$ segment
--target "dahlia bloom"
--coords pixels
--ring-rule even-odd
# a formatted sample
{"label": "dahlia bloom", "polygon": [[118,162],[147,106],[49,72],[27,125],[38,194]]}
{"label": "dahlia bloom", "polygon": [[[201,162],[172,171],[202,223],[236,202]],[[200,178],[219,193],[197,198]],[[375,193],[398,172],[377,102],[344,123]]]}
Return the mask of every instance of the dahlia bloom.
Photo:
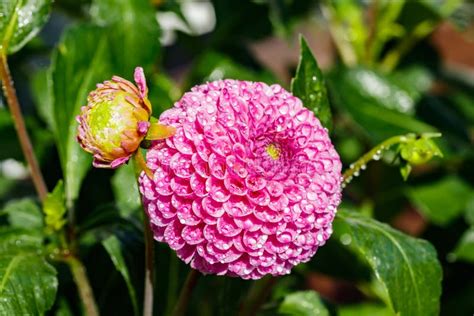
{"label": "dahlia bloom", "polygon": [[278,275],[288,274],[293,266],[309,260],[332,234],[332,223],[341,195],[341,163],[325,129],[311,111],[302,106],[302,102],[278,85],[269,86],[263,83],[232,80],[221,80],[194,87],[172,108],[161,114],[160,122],[176,127],[176,134],[168,139],[154,142],[147,155],[147,163],[154,175],[152,180],[142,173],[139,182],[145,208],[149,216],[155,239],[168,244],[182,260],[203,273],[240,277],[246,279],[257,279],[267,274]]}
{"label": "dahlia bloom", "polygon": [[158,123],[150,124],[150,119],[152,110],[151,105],[147,97],[148,91],[142,67],[136,67],[134,76],[137,86],[119,76],[113,76],[112,80],[97,85],[97,89],[89,93],[87,106],[82,106],[80,115],[75,119],[79,122],[77,137],[78,142],[84,150],[93,154],[94,158],[93,163],[94,167],[109,168],[115,168],[127,162],[131,156],[138,148],[141,142],[149,132],[153,131],[151,139],[159,139],[169,136],[174,132],[174,128],[169,128]]}

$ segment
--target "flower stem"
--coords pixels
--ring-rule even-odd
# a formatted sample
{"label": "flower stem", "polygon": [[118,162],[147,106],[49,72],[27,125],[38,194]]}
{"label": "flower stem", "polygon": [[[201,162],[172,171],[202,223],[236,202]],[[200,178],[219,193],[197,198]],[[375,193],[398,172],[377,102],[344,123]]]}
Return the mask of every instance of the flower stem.
{"label": "flower stem", "polygon": [[350,183],[354,176],[359,176],[360,170],[364,170],[368,162],[372,160],[379,160],[383,151],[396,144],[405,143],[410,140],[411,140],[417,136],[414,134],[408,134],[404,135],[400,135],[389,138],[376,146],[357,160],[357,161],[351,164],[349,168],[343,174],[343,187]]}
{"label": "flower stem", "polygon": [[270,293],[272,288],[275,284],[278,278],[270,276],[267,276],[263,278],[254,282],[244,303],[240,309],[239,316],[251,316],[256,315],[261,306],[265,301]]}
{"label": "flower stem", "polygon": [[154,277],[154,257],[153,236],[150,227],[148,216],[144,213],[144,228],[145,250],[145,262],[144,299],[143,316],[153,316],[153,299]]}
{"label": "flower stem", "polygon": [[200,274],[197,270],[191,269],[182,288],[176,305],[172,315],[175,316],[182,316],[185,314],[190,297],[194,288],[197,283]]}
{"label": "flower stem", "polygon": [[28,134],[26,128],[25,124],[11,76],[7,61],[7,57],[4,53],[0,52],[0,77],[3,84],[3,89],[18,136],[23,153],[30,168],[32,179],[36,190],[41,201],[43,201],[48,193],[47,187],[45,183]]}
{"label": "flower stem", "polygon": [[[144,212],[143,216],[145,251],[145,270],[144,291],[143,312],[143,316],[153,316],[153,308],[154,268],[154,254],[153,235],[151,231],[149,219],[145,211]],[[149,178],[153,180],[153,174],[146,164],[146,162],[140,149],[139,148],[135,154],[134,153],[135,172],[138,187],[138,181],[141,171],[144,171]],[[143,205],[142,208],[144,211]]]}
{"label": "flower stem", "polygon": [[98,316],[99,314],[95,301],[92,290],[86,272],[85,268],[81,261],[74,257],[68,257],[67,261],[76,284],[83,304],[87,315],[90,316]]}

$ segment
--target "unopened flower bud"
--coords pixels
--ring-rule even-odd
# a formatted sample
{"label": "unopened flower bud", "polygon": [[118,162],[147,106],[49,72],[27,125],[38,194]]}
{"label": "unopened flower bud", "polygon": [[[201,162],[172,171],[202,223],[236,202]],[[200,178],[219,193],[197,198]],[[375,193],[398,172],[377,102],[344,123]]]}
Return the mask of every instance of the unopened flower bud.
{"label": "unopened flower bud", "polygon": [[417,165],[422,164],[427,162],[433,158],[433,156],[438,156],[442,157],[442,154],[440,150],[432,140],[426,137],[423,137],[401,145],[400,155],[404,160],[413,165]]}
{"label": "unopened flower bud", "polygon": [[[134,77],[136,86],[129,81],[114,75],[111,80],[97,85],[97,89],[91,92],[88,97],[88,105],[81,108],[81,114],[76,118],[79,123],[77,139],[83,149],[93,154],[94,158],[93,166],[103,168],[115,168],[127,162],[133,153],[138,149],[140,144],[147,134],[151,125],[149,121],[151,116],[152,108],[147,96],[148,90],[142,67],[136,67]],[[174,128],[165,126],[155,123],[153,130],[162,130],[161,137],[165,138],[173,134]]]}

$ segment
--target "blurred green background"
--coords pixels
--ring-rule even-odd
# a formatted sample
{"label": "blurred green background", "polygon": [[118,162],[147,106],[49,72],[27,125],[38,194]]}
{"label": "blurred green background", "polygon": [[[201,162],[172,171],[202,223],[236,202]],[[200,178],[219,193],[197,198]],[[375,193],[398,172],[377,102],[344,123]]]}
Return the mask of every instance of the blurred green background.
{"label": "blurred green background", "polygon": [[[49,20],[39,34],[20,51],[9,56],[9,63],[27,124],[49,188],[53,188],[65,170],[74,169],[66,176],[66,200],[75,210],[78,249],[86,265],[101,312],[105,315],[132,315],[134,311],[126,285],[101,244],[110,234],[118,237],[138,297],[142,296],[143,268],[143,245],[140,207],[136,191],[129,191],[134,175],[130,166],[117,171],[90,169],[88,159],[65,149],[72,138],[68,129],[76,108],[86,103],[86,95],[95,85],[114,74],[131,79],[134,66],[145,67],[155,116],[172,105],[190,87],[201,82],[229,78],[277,83],[288,89],[299,59],[298,33],[304,34],[325,75],[333,116],[332,137],[346,167],[376,144],[391,136],[412,132],[441,132],[444,136],[436,141],[445,156],[414,168],[408,180],[404,182],[394,160],[395,150],[386,152],[380,161],[374,162],[344,190],[343,209],[355,210],[386,223],[410,235],[428,240],[436,248],[443,270],[441,315],[472,315],[474,307],[474,5],[471,1],[439,0],[397,1],[381,0],[365,1],[359,0],[331,1],[271,0],[239,1],[55,0]],[[281,278],[271,288],[258,314],[315,315],[293,309],[291,293],[300,290],[315,290],[320,296],[307,299],[324,304],[321,310],[332,315],[392,315],[365,262],[344,248],[343,235],[335,235],[309,263],[298,266],[291,275]],[[35,195],[4,99],[0,99],[0,198],[1,220],[4,225],[15,225],[14,209],[37,209]],[[252,283],[239,280],[206,276],[200,280],[189,309],[189,315],[233,315],[247,295]],[[155,294],[156,316],[171,312],[188,269],[165,245],[156,243],[157,290]],[[59,290],[50,315],[78,315],[81,310],[74,284],[67,268],[58,264]],[[286,313],[281,301],[291,308]]]}

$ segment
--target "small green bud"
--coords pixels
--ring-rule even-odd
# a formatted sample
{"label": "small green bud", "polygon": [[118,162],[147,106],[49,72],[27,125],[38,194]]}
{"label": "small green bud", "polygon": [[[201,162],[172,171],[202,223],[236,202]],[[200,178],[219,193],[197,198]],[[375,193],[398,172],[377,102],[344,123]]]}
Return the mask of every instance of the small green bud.
{"label": "small green bud", "polygon": [[400,154],[403,159],[410,164],[417,165],[425,163],[432,159],[435,155],[436,156],[442,157],[442,153],[438,147],[432,139],[430,139],[430,136],[423,136],[423,134],[420,138],[411,140],[406,143],[400,144]]}
{"label": "small green bud", "polygon": [[45,220],[47,227],[54,231],[58,231],[63,227],[66,222],[64,218],[66,211],[64,196],[64,187],[63,182],[61,179],[54,188],[53,192],[49,193],[43,203],[43,210],[45,214]]}

